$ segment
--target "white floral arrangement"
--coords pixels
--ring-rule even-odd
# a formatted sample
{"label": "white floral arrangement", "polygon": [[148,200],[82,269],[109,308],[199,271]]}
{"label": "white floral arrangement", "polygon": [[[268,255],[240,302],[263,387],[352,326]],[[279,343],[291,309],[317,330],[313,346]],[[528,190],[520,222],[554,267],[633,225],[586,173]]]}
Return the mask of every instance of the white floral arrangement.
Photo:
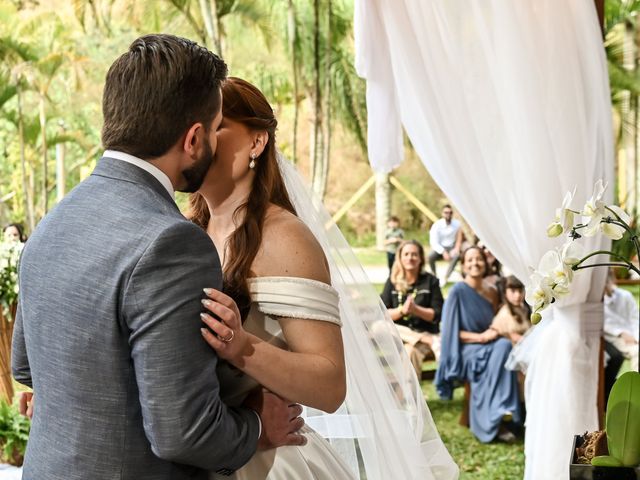
{"label": "white floral arrangement", "polygon": [[20,243],[12,243],[0,242],[0,302],[5,318],[9,318],[10,307],[16,303],[19,291],[18,276],[18,266],[21,253],[24,244]]}
{"label": "white floral arrangement", "polygon": [[[611,251],[599,250],[586,254],[580,243],[575,241],[582,237],[590,237],[601,233],[613,240],[621,239],[627,231],[640,256],[640,245],[636,234],[630,227],[631,217],[617,205],[606,205],[603,199],[606,188],[601,179],[597,181],[592,196],[585,204],[581,212],[570,207],[576,191],[566,193],[561,208],[556,210],[556,217],[547,229],[547,236],[558,237],[564,233],[568,234],[569,239],[561,246],[544,254],[539,263],[537,269],[533,269],[527,289],[526,300],[532,308],[531,322],[536,325],[542,318],[540,312],[560,298],[569,294],[571,283],[577,270],[599,266],[622,267],[632,270],[640,275],[640,270],[627,259]],[[617,261],[586,264],[584,262],[597,255],[607,255]],[[575,224],[575,217],[582,215],[582,223]]]}

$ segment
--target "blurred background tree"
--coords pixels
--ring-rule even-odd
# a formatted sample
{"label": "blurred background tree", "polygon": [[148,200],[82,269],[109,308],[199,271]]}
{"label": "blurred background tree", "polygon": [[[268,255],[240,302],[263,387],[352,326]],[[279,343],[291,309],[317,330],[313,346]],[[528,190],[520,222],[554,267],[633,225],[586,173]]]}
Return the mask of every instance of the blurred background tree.
{"label": "blurred background tree", "polygon": [[[257,84],[272,102],[279,120],[278,138],[280,150],[295,163],[331,212],[337,211],[372,174],[366,155],[366,120],[365,83],[354,73],[353,0],[0,0],[0,222],[21,221],[29,232],[54,204],[91,172],[100,155],[101,95],[106,71],[117,56],[126,50],[133,39],[145,33],[164,32],[188,37],[223,55],[233,74]],[[444,197],[407,144],[407,161],[393,174],[431,209],[438,212]],[[374,189],[370,189],[339,222],[352,243],[371,244],[375,230],[376,208]],[[386,199],[378,204],[378,217],[384,219],[390,212],[400,216],[406,230],[424,233],[431,222],[383,179],[380,186]]]}

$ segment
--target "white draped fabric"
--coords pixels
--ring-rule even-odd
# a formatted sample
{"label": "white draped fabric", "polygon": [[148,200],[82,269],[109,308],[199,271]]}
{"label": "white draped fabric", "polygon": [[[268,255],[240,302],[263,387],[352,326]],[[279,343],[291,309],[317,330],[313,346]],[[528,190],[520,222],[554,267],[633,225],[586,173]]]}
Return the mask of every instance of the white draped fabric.
{"label": "white draped fabric", "polygon": [[329,441],[357,477],[369,480],[455,480],[458,476],[458,468],[445,447],[425,402],[419,382],[402,345],[402,341],[385,307],[352,250],[320,201],[312,198],[311,193],[293,166],[280,156],[279,165],[290,198],[300,218],[311,230],[323,249],[331,272],[331,284],[338,294],[347,374],[347,394],[344,404],[332,415],[310,408],[306,409],[306,423]]}
{"label": "white draped fabric", "polygon": [[[562,242],[546,238],[545,231],[565,193],[577,186],[576,200],[587,200],[597,179],[613,179],[612,130],[607,68],[596,12],[592,0],[538,0],[534,1],[490,0],[355,0],[356,68],[367,81],[369,155],[372,166],[379,171],[389,171],[402,162],[402,126],[432,177],[482,239],[507,268],[524,280],[545,251]],[[576,277],[572,295],[549,312],[538,331],[526,382],[527,417],[525,446],[527,479],[568,479],[568,462],[572,435],[597,427],[596,393],[597,389],[598,337],[602,322],[601,300],[604,271],[584,270]],[[586,249],[601,247],[600,237],[582,240]]]}

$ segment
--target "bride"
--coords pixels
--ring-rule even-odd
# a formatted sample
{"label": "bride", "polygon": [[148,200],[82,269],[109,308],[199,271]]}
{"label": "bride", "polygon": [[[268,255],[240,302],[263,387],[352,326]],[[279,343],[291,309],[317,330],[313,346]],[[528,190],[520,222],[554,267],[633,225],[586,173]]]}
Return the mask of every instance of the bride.
{"label": "bride", "polygon": [[225,292],[207,291],[208,299],[204,303],[210,314],[203,314],[203,337],[223,360],[218,367],[222,400],[231,405],[241,404],[248,392],[260,385],[284,398],[307,406],[306,445],[282,447],[256,453],[250,462],[234,474],[234,479],[350,479],[354,478],[457,479],[457,468],[441,441],[423,399],[418,383],[402,350],[402,344],[377,295],[365,278],[350,249],[321,207],[312,203],[294,169],[277,155],[275,141],[276,119],[268,101],[256,87],[239,78],[230,78],[222,85],[223,120],[218,131],[216,157],[199,192],[190,197],[190,218],[208,232],[220,254],[223,267]]}

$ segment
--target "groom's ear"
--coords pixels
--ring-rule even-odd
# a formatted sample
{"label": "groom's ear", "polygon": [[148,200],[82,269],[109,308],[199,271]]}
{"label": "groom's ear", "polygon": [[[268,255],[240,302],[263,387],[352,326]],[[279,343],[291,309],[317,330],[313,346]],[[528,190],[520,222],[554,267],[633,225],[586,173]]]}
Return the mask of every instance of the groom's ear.
{"label": "groom's ear", "polygon": [[205,131],[204,127],[202,123],[199,122],[192,125],[187,132],[184,138],[183,147],[184,151],[192,157],[196,157],[201,149],[202,147],[200,143],[204,141]]}

